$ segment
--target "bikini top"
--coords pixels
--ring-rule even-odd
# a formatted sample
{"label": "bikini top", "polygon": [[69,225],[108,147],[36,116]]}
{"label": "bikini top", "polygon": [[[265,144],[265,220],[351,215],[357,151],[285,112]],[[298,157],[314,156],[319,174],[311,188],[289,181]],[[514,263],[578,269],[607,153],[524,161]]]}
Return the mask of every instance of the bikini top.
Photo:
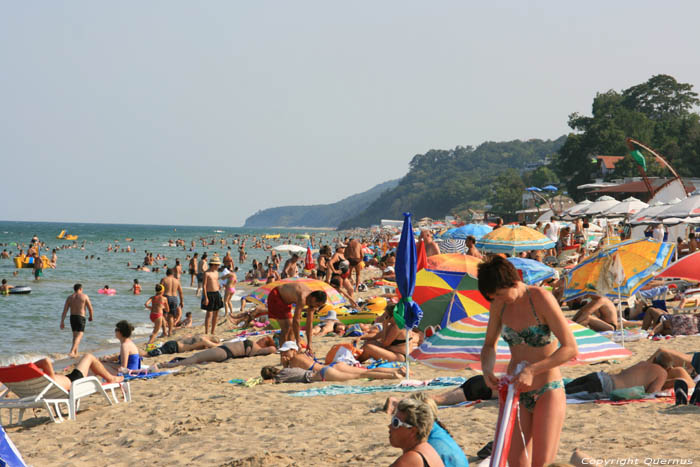
{"label": "bikini top", "polygon": [[[529,291],[526,289],[527,294],[532,308],[532,312],[538,324],[530,326],[520,331],[517,331],[503,324],[502,335],[503,338],[511,347],[515,345],[524,344],[534,347],[542,347],[547,345],[552,342],[552,334],[548,325],[542,324],[537,316]],[[506,306],[504,303],[501,313],[502,316]]]}

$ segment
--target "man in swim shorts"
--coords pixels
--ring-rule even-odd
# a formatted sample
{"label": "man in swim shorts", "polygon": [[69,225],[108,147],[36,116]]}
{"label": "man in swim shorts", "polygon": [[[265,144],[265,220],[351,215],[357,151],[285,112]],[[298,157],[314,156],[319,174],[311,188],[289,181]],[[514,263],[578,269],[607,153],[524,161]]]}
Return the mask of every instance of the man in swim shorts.
{"label": "man in swim shorts", "polygon": [[205,335],[199,336],[191,336],[178,340],[173,340],[165,342],[162,346],[147,353],[147,356],[152,357],[168,354],[182,353],[197,350],[202,350],[212,348],[219,345],[219,339],[215,337],[211,338]]}
{"label": "man in swim shorts", "polygon": [[84,333],[86,323],[85,310],[87,308],[89,312],[89,321],[93,321],[93,307],[87,294],[83,293],[81,284],[74,284],[74,293],[67,298],[65,302],[60,324],[60,330],[65,328],[64,322],[67,313],[70,309],[70,323],[73,336],[72,346],[68,355],[71,357],[77,357],[79,345]]}
{"label": "man in swim shorts", "polygon": [[362,259],[362,245],[356,238],[350,238],[345,249],[345,257],[349,263],[349,273],[348,277],[352,280],[352,273],[355,272],[354,292],[357,292],[360,282],[360,278],[362,266],[361,267]]}
{"label": "man in swim shorts", "polygon": [[198,253],[194,253],[193,257],[189,260],[189,272],[191,279],[190,287],[193,287],[195,278],[197,275],[197,271]]}
{"label": "man in swim shorts", "polygon": [[165,289],[164,294],[168,302],[169,310],[165,317],[167,328],[167,335],[170,336],[174,325],[178,322],[181,316],[182,304],[184,303],[182,287],[180,281],[175,276],[175,272],[173,268],[168,268],[166,272],[166,277],[162,279],[160,283],[164,286]]}
{"label": "man in swim shorts", "polygon": [[[268,314],[270,318],[278,321],[281,331],[280,341],[294,341],[301,346],[300,333],[300,321],[303,308],[308,306],[306,322],[307,351],[311,352],[313,320],[315,311],[326,303],[326,293],[322,291],[313,291],[302,282],[291,282],[275,287],[268,295],[267,302]],[[292,306],[296,308],[292,316]]]}
{"label": "man in swim shorts", "polygon": [[204,277],[204,273],[208,270],[207,255],[206,251],[202,256],[198,263],[197,272],[197,286],[196,295],[199,296],[200,291],[202,288]]}
{"label": "man in swim shorts", "polygon": [[644,387],[645,392],[650,394],[661,391],[669,376],[666,370],[658,364],[646,362],[639,362],[633,366],[624,370],[617,374],[609,374],[605,372],[595,372],[575,379],[565,385],[566,394],[572,394],[581,392],[610,394],[613,390],[640,386]]}
{"label": "man in swim shorts", "polygon": [[205,322],[205,334],[214,334],[216,328],[219,310],[224,306],[222,298],[219,291],[219,274],[218,269],[221,264],[221,260],[215,255],[209,263],[209,268],[203,273],[202,294],[201,309],[206,311]]}

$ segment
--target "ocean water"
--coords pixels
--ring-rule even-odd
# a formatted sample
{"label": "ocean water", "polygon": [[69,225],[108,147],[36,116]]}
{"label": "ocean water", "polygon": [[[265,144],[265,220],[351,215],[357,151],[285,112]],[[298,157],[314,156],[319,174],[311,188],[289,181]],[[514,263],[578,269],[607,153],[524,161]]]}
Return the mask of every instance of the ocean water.
{"label": "ocean water", "polygon": [[[200,298],[195,296],[195,289],[190,287],[187,256],[195,253],[216,253],[222,258],[230,246],[240,281],[251,268],[252,259],[263,260],[270,252],[254,248],[250,238],[246,241],[247,261],[240,265],[238,259],[238,245],[231,245],[235,238],[258,236],[265,233],[281,234],[280,240],[267,241],[273,245],[291,243],[306,246],[307,240],[296,237],[306,233],[311,234],[321,243],[332,243],[336,232],[271,229],[263,230],[212,226],[212,227],[20,222],[0,221],[0,250],[7,249],[13,257],[23,244],[25,253],[32,236],[36,235],[52,249],[75,243],[54,238],[64,229],[70,234],[78,235],[77,248],[58,250],[57,269],[44,269],[44,276],[38,281],[34,281],[31,269],[15,269],[12,259],[0,260],[0,278],[5,278],[12,286],[29,285],[33,291],[27,295],[0,295],[0,365],[30,361],[47,354],[56,359],[64,357],[70,349],[72,335],[67,317],[64,331],[59,328],[61,314],[66,299],[73,291],[74,283],[83,283],[83,291],[89,295],[94,309],[94,322],[88,322],[80,348],[81,352],[118,347],[113,331],[116,322],[123,319],[130,321],[136,328],[135,335],[149,335],[153,328],[144,305],[154,291],[154,287],[165,274],[163,268],[159,273],[136,271],[127,267],[129,261],[133,267],[142,263],[146,251],[167,257],[159,265],[174,266],[176,257],[182,263],[184,274],[182,278],[184,301],[183,313],[192,311],[195,322],[203,320],[204,313],[199,308]],[[200,238],[226,240],[227,246],[217,244],[201,247]],[[117,290],[116,296],[105,296],[96,292],[105,285]],[[142,295],[134,295],[129,291],[136,277],[142,286]],[[183,239],[186,243],[186,249],[168,246],[168,239]],[[119,243],[119,252],[107,252],[107,246]],[[196,240],[196,248],[190,249],[190,240]],[[120,251],[131,245],[132,253]],[[51,250],[41,252],[51,258]],[[126,238],[133,238],[133,242],[126,242]]]}

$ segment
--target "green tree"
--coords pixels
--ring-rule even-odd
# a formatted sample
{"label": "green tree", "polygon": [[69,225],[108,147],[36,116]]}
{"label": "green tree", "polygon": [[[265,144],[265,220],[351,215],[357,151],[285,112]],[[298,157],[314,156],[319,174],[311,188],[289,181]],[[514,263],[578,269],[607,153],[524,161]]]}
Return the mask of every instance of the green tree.
{"label": "green tree", "polygon": [[535,186],[541,188],[548,185],[552,185],[557,186],[559,183],[559,179],[555,172],[546,166],[541,166],[533,171],[523,174],[523,182],[528,186]]}
{"label": "green tree", "polygon": [[518,172],[512,168],[505,170],[499,175],[495,179],[492,185],[490,198],[490,202],[492,206],[492,211],[500,214],[511,214],[522,208],[522,197],[526,188]]}

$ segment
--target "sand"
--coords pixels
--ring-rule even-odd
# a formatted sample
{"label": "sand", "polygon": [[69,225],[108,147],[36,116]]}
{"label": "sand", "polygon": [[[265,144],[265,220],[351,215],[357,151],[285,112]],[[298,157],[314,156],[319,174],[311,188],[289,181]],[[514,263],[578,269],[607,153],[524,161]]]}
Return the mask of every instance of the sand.
{"label": "sand", "polygon": [[[36,466],[57,465],[92,466],[175,465],[260,466],[389,465],[401,452],[388,444],[388,415],[369,411],[381,405],[393,393],[299,398],[289,396],[290,392],[322,386],[330,383],[263,385],[247,388],[227,383],[230,378],[250,378],[259,375],[260,367],[280,363],[278,354],[184,368],[181,372],[151,380],[131,381],[133,402],[109,407],[97,396],[84,399],[76,421],[54,424],[41,411],[39,419],[28,416],[21,426],[5,427],[28,463]],[[568,406],[557,459],[566,463],[574,449],[579,448],[602,459],[632,458],[643,464],[646,459],[691,459],[699,463],[700,407],[675,407],[671,404],[655,402],[617,406],[592,403]],[[493,436],[497,414],[497,402],[488,401],[469,408],[457,407],[440,411],[440,419],[474,463],[476,454]],[[700,337],[675,337],[659,342],[644,340],[627,344],[635,355],[619,362],[566,367],[561,371],[565,377],[576,377],[592,371],[621,369],[648,357],[660,345],[686,352],[700,351]],[[438,376],[473,376],[472,370],[459,373],[435,370],[415,363],[411,368],[411,378],[428,379]],[[344,339],[324,337],[313,341],[318,355]],[[221,337],[234,336],[227,324],[217,333]],[[147,364],[172,359],[169,355],[146,360]],[[348,384],[370,385],[383,383],[360,380]]]}

